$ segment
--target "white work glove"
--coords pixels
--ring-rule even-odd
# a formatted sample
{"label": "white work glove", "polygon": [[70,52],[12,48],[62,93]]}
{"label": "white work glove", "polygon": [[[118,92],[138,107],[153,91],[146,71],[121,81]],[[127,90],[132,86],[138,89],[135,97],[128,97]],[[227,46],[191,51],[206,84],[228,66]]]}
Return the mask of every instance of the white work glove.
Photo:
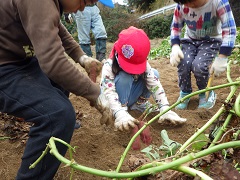
{"label": "white work glove", "polygon": [[115,115],[115,127],[116,129],[121,131],[125,130],[129,130],[129,126],[133,128],[135,127],[135,125],[139,123],[139,121],[131,116],[126,110],[119,110]]}
{"label": "white work glove", "polygon": [[[158,121],[159,124],[160,122],[160,124],[164,122],[165,121],[170,121],[172,124],[177,125],[185,123],[187,119],[186,118],[182,118],[177,115],[176,113],[171,110],[170,110],[161,116],[160,117]],[[160,113],[169,108],[169,106],[164,106],[160,108]]]}
{"label": "white work glove", "polygon": [[214,60],[212,65],[211,66],[210,70],[210,74],[214,73],[215,76],[218,76],[227,69],[227,64],[228,58],[226,57],[227,58],[216,57]]}
{"label": "white work glove", "polygon": [[84,67],[88,75],[93,82],[96,82],[96,78],[100,75],[102,69],[103,63],[99,61],[98,60],[91,57],[89,57],[86,55],[82,55],[79,60],[79,64],[80,63],[82,67]]}
{"label": "white work glove", "polygon": [[110,107],[109,102],[106,97],[105,94],[101,93],[94,104],[91,104],[91,106],[94,106],[102,115],[101,119],[100,120],[101,125],[104,124],[108,125],[112,123],[113,121],[112,111],[111,111]]}
{"label": "white work glove", "polygon": [[184,55],[178,44],[176,44],[172,46],[172,50],[170,56],[170,62],[173,67],[177,66],[180,62],[180,60],[184,58]]}
{"label": "white work glove", "polygon": [[71,14],[64,14],[65,20],[67,23],[72,24],[73,23],[73,19]]}

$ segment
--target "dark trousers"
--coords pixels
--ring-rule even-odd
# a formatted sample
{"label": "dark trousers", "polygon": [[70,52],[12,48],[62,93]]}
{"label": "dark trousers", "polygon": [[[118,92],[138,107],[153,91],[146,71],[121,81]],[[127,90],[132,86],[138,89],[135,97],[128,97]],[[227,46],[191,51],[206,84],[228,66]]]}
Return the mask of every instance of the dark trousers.
{"label": "dark trousers", "polygon": [[[6,113],[26,119],[24,120],[35,124],[30,128],[29,137],[22,158],[22,162],[17,174],[16,179],[20,180],[27,179],[36,180],[34,179],[43,180],[52,180],[60,164],[60,162],[54,156],[49,153],[40,161],[34,169],[29,169],[29,167],[43,152],[51,136],[59,138],[69,143],[71,139],[73,132],[76,119],[74,108],[66,95],[58,88],[54,87],[49,79],[40,69],[37,59],[33,58],[23,63],[4,65],[0,66],[0,112]],[[65,155],[67,147],[59,143],[56,143],[60,154]]]}
{"label": "dark trousers", "polygon": [[209,77],[209,67],[211,64],[213,60],[219,51],[220,46],[222,42],[220,39],[195,40],[187,39],[182,39],[181,41],[182,45],[182,49],[184,56],[184,57],[180,62],[178,66],[178,78],[180,90],[185,93],[191,93],[192,91],[191,76],[191,72],[193,73],[199,90],[204,89],[206,88]]}

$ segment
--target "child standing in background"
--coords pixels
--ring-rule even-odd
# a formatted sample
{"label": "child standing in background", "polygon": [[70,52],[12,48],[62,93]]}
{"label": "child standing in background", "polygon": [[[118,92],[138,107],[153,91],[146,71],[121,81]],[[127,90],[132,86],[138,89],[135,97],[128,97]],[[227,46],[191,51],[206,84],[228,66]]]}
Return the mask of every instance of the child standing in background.
{"label": "child standing in background", "polygon": [[[178,77],[180,92],[179,100],[192,92],[191,77],[191,72],[193,72],[199,90],[206,88],[209,77],[213,72],[215,76],[219,76],[219,74],[225,71],[227,67],[228,56],[230,56],[235,43],[236,35],[236,27],[234,18],[228,0],[174,0],[177,4],[174,13],[171,29],[171,39],[172,51],[170,55],[170,62],[172,66],[177,66],[178,70]],[[199,94],[199,104],[198,108],[203,108],[210,109],[215,105],[216,95],[212,90],[207,100],[205,96],[205,93]],[[190,99],[188,99],[176,106],[176,109],[187,109]],[[186,25],[186,30],[184,36],[181,40],[180,36],[185,23]]]}

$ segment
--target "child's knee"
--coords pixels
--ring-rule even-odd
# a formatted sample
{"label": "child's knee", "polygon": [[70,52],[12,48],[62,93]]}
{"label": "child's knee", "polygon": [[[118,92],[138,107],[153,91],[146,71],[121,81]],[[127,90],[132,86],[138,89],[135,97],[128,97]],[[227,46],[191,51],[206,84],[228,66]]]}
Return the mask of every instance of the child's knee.
{"label": "child's knee", "polygon": [[132,75],[129,74],[123,71],[120,71],[118,75],[116,76],[114,81],[115,81],[116,84],[120,84],[124,86],[125,85],[130,84],[128,83],[133,81],[133,79]]}

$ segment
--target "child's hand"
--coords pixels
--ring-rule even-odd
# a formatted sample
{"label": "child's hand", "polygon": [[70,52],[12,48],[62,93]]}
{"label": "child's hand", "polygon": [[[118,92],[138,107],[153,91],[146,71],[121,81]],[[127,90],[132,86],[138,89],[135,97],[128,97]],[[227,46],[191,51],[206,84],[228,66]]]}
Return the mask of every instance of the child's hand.
{"label": "child's hand", "polygon": [[[164,121],[168,121],[173,124],[176,125],[184,124],[187,120],[186,118],[181,118],[178,114],[171,110],[170,110],[161,116],[160,117],[158,121],[158,123],[161,123],[159,124],[166,122]],[[160,112],[162,112],[169,108],[169,106],[164,106],[160,108]]]}
{"label": "child's hand", "polygon": [[173,67],[177,66],[179,64],[180,60],[184,58],[184,57],[183,53],[178,44],[176,44],[172,46],[172,51],[170,55],[170,62]]}
{"label": "child's hand", "polygon": [[228,59],[227,57],[221,58],[223,57],[216,57],[210,69],[210,74],[214,73],[215,76],[218,76],[227,69],[227,63]]}
{"label": "child's hand", "polygon": [[119,111],[115,114],[115,125],[116,129],[121,131],[125,130],[129,130],[129,126],[130,127],[134,128],[137,123],[138,125],[139,121],[133,117],[125,110],[121,110]]}
{"label": "child's hand", "polygon": [[187,119],[186,118],[182,118],[180,117],[174,112],[170,110],[171,111],[169,111],[161,116],[158,121],[159,124],[160,122],[160,124],[164,122],[164,121],[168,121],[175,125],[179,125],[185,123]]}

